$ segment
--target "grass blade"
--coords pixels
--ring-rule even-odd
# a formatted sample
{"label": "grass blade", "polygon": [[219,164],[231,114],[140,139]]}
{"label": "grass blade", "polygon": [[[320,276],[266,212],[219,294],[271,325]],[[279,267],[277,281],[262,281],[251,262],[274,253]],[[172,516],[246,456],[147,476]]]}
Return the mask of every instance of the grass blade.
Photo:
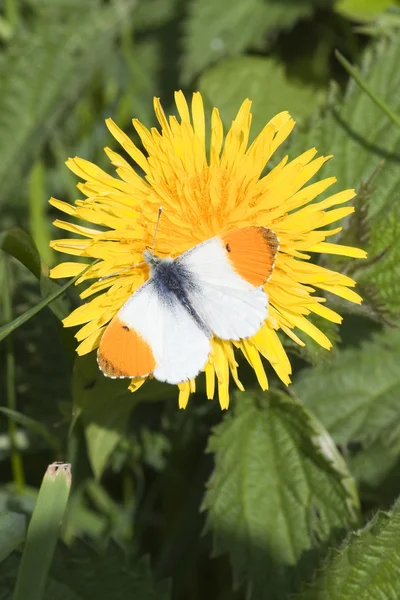
{"label": "grass blade", "polygon": [[361,89],[363,89],[371,99],[392,121],[396,126],[400,128],[400,116],[395,113],[382,98],[375,93],[367,84],[362,78],[359,73],[357,69],[350,64],[347,60],[340,52],[336,50],[335,54],[338,60],[344,68],[354,79]]}
{"label": "grass blade", "polygon": [[22,315],[0,328],[0,341],[4,339],[13,331],[22,325],[59,297],[72,285],[89,269],[91,265],[89,265],[66,284],[60,288],[55,292],[38,303],[38,304],[27,311]]}
{"label": "grass blade", "polygon": [[15,423],[21,425],[33,433],[41,437],[55,453],[59,453],[61,444],[60,440],[47,429],[45,425],[34,419],[15,410],[0,406],[0,415],[2,414]]}
{"label": "grass blade", "polygon": [[67,504],[71,485],[71,478],[70,465],[63,463],[53,463],[48,468],[42,482],[33,514],[28,529],[26,541],[17,578],[16,586],[14,591],[13,600],[42,600],[49,571]]}

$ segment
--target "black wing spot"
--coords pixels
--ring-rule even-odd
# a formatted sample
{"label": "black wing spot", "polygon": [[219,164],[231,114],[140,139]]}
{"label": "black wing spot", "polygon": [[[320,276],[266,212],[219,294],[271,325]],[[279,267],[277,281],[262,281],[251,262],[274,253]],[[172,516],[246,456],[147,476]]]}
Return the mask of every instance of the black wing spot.
{"label": "black wing spot", "polygon": [[128,326],[127,325],[123,325],[122,327],[125,331],[129,331],[130,330]]}
{"label": "black wing spot", "polygon": [[225,247],[227,251],[227,252],[231,252],[231,248],[228,242]]}

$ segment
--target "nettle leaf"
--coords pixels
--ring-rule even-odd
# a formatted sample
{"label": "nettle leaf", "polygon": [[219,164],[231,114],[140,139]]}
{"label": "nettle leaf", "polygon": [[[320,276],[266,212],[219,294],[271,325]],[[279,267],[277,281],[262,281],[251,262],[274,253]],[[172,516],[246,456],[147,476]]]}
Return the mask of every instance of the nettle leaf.
{"label": "nettle leaf", "polygon": [[324,428],[301,404],[283,393],[271,392],[267,394],[240,394],[235,403],[234,408],[216,428],[209,442],[208,451],[215,453],[215,468],[209,482],[203,508],[207,509],[207,527],[213,534],[215,554],[229,553],[236,585],[245,583],[249,598],[286,598],[287,594],[298,589],[299,583],[310,577],[327,545],[339,539],[347,529],[357,521],[358,501],[356,488],[344,462]]}
{"label": "nettle leaf", "polygon": [[334,550],[311,586],[300,596],[301,600],[357,600],[375,600],[379,598],[387,600],[397,600],[400,596],[400,548],[399,544],[400,528],[400,501],[398,500],[390,512],[379,512],[365,528],[351,534],[339,550]]}
{"label": "nettle leaf", "polygon": [[[76,542],[69,548],[61,544],[57,547],[48,579],[44,596],[44,600],[87,600],[91,599],[100,600],[167,600],[170,596],[167,583],[154,583],[147,558],[126,554],[113,542],[105,552],[98,553],[82,542]],[[0,600],[12,600],[13,592],[19,562],[16,554],[12,554],[0,567],[0,576],[2,584],[0,588]]]}
{"label": "nettle leaf", "polygon": [[316,89],[288,79],[285,73],[283,65],[269,58],[252,57],[248,56],[224,61],[206,72],[202,77],[199,84],[199,88],[206,102],[212,106],[217,106],[226,127],[230,127],[232,120],[236,115],[242,101],[249,97],[252,101],[252,133],[254,138],[272,117],[283,110],[289,110],[296,118],[301,119],[310,115],[315,109]]}
{"label": "nettle leaf", "polygon": [[50,580],[64,585],[81,600],[87,600],[91,598],[98,600],[132,600],[136,599],[145,600],[167,600],[170,596],[168,588],[165,584],[155,584],[150,571],[148,558],[144,557],[139,558],[135,555],[127,555],[115,544],[111,544],[104,553],[97,553],[83,542],[73,544],[70,549],[60,545],[56,553],[50,574]]}
{"label": "nettle leaf", "polygon": [[0,78],[2,82],[2,93],[0,98],[0,196],[3,202],[12,197],[19,185],[29,165],[36,158],[43,143],[54,135],[54,128],[60,121],[68,108],[78,100],[97,68],[102,65],[110,51],[112,43],[133,7],[133,3],[127,0],[121,0],[105,6],[99,2],[81,3],[72,10],[70,6],[52,6],[40,11],[34,19],[31,30],[21,29],[15,34],[0,58]]}
{"label": "nettle leaf", "polygon": [[263,37],[267,37],[274,31],[291,27],[298,20],[310,16],[313,12],[314,6],[320,2],[313,0],[291,0],[283,2],[279,0],[244,0],[232,3],[227,0],[191,0],[187,19],[185,25],[184,50],[182,69],[182,78],[186,83],[190,81],[206,67],[224,57],[237,56],[247,49],[260,43]]}
{"label": "nettle leaf", "polygon": [[[290,155],[294,156],[308,148],[314,146],[323,154],[333,154],[335,158],[326,164],[317,177],[336,176],[341,188],[354,187],[360,194],[355,215],[347,219],[340,242],[357,244],[368,250],[369,258],[365,261],[356,261],[352,263],[331,257],[326,262],[327,266],[335,268],[345,263],[359,284],[359,292],[376,313],[384,315],[388,312],[397,313],[400,307],[400,244],[399,227],[400,193],[400,131],[387,116],[354,81],[350,81],[346,94],[342,98],[334,92],[324,117],[315,119],[313,126],[292,136]],[[361,76],[374,91],[387,102],[393,111],[400,112],[400,39],[398,35],[391,40],[381,40],[366,50],[361,69]]]}
{"label": "nettle leaf", "polygon": [[329,370],[324,365],[302,371],[293,384],[294,391],[329,431],[336,443],[343,448],[352,471],[360,481],[378,484],[385,476],[400,456],[399,428],[400,414],[400,372],[399,368],[400,330],[387,328],[358,348],[350,348],[339,352],[329,364]]}

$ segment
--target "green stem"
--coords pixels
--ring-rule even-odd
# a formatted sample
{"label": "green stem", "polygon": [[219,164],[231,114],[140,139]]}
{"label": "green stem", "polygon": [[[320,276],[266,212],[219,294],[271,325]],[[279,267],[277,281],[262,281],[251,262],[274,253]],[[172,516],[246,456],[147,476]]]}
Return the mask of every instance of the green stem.
{"label": "green stem", "polygon": [[[8,431],[11,449],[11,464],[13,479],[15,485],[18,492],[22,492],[25,484],[25,480],[22,459],[21,455],[18,449],[17,438],[17,424],[12,419],[8,419]],[[7,340],[6,349],[6,392],[8,408],[14,411],[16,410],[15,369],[15,360],[12,337],[10,335]],[[4,258],[4,279],[3,283],[4,301],[4,317],[7,322],[12,321],[12,303],[11,280],[11,271],[9,267],[8,261]]]}
{"label": "green stem", "polygon": [[388,117],[396,126],[400,128],[400,116],[395,113],[382,98],[375,93],[365,82],[361,77],[358,70],[350,64],[340,52],[336,49],[335,54],[337,58],[341,64],[345,69],[354,79],[361,89],[363,89],[371,99]]}

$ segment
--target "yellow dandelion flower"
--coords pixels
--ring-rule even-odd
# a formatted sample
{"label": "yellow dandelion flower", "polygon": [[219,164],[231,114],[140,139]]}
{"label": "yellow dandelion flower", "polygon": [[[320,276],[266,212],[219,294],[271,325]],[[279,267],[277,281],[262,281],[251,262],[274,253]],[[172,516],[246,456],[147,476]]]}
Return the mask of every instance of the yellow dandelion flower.
{"label": "yellow dandelion flower", "polygon": [[[355,196],[354,190],[341,191],[320,202],[313,201],[337,180],[331,177],[306,185],[330,157],[316,157],[317,151],[312,149],[289,161],[287,156],[264,176],[263,171],[269,159],[291,132],[295,124],[288,112],[278,113],[264,128],[252,143],[248,144],[251,120],[251,101],[245,100],[225,137],[219,112],[215,107],[212,113],[210,147],[207,153],[205,119],[201,94],[194,93],[190,111],[182,92],[176,92],[175,99],[180,119],[165,116],[159,100],[154,100],[155,112],[161,127],[149,130],[136,119],[132,122],[141,140],[144,152],[109,118],[106,122],[111,133],[145,176],[140,175],[130,162],[107,147],[105,152],[116,169],[117,177],[111,176],[95,165],[81,158],[68,159],[67,166],[84,181],[76,186],[86,198],[75,202],[74,206],[52,198],[51,204],[71,217],[93,223],[94,228],[59,220],[54,221],[56,226],[81,237],[61,239],[51,242],[53,248],[66,254],[99,259],[77,282],[96,280],[80,294],[82,299],[95,297],[73,311],[64,321],[65,326],[83,325],[76,335],[79,356],[96,349],[108,324],[125,302],[150,277],[147,264],[129,268],[143,261],[143,251],[152,245],[159,206],[164,207],[157,234],[157,255],[175,257],[199,243],[236,228],[254,225],[266,227],[274,232],[279,240],[279,249],[272,275],[264,287],[269,299],[268,317],[253,337],[234,342],[213,338],[205,372],[207,398],[213,398],[216,384],[221,407],[227,409],[229,402],[229,380],[231,375],[239,389],[244,389],[239,379],[236,351],[240,351],[252,367],[262,390],[268,389],[268,380],[261,357],[265,358],[286,385],[290,384],[291,366],[278,334],[280,329],[299,345],[304,346],[301,331],[329,350],[331,342],[307,317],[313,313],[335,323],[341,323],[342,317],[325,305],[326,298],[315,295],[315,287],[359,304],[362,298],[352,289],[356,283],[349,277],[314,264],[309,260],[314,253],[329,253],[357,258],[365,258],[363,250],[327,242],[327,238],[342,228],[328,229],[329,225],[353,212],[353,207],[341,207]],[[80,262],[65,262],[55,267],[50,274],[56,279],[78,275],[84,267]],[[195,379],[179,383],[179,407],[185,407],[191,392],[195,392]],[[130,389],[137,390],[146,378],[132,379]]]}

